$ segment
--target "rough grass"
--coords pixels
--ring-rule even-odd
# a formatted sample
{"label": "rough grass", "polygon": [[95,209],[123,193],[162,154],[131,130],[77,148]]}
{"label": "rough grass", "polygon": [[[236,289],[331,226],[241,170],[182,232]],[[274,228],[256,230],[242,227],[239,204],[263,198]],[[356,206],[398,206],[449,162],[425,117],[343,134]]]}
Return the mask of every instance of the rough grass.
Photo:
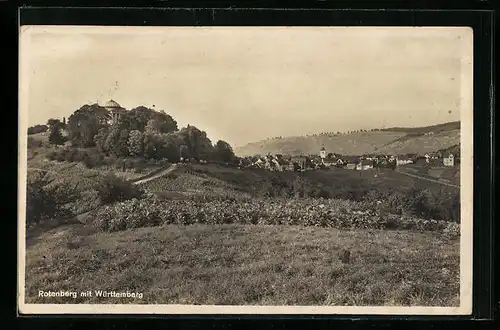
{"label": "rough grass", "polygon": [[[27,240],[26,303],[112,303],[262,305],[386,305],[457,306],[459,302],[459,240],[445,240],[436,233],[426,232],[366,230],[344,231],[328,228],[281,226],[203,225],[144,228],[114,233],[87,233],[85,227],[73,225],[50,230]],[[108,290],[142,292],[144,298],[38,298],[38,290],[69,290],[78,292],[90,290]],[[346,251],[351,251],[350,263],[343,263],[340,257]]]}

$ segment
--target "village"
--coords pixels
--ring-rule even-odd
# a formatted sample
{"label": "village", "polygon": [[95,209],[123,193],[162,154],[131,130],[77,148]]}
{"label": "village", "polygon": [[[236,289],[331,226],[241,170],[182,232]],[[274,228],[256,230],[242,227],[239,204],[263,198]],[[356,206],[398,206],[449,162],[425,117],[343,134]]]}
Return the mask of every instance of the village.
{"label": "village", "polygon": [[329,169],[340,168],[354,170],[370,170],[378,168],[394,168],[411,164],[416,166],[427,167],[443,167],[448,168],[457,166],[459,163],[459,157],[451,152],[445,153],[441,151],[434,152],[423,155],[413,154],[392,155],[374,154],[369,154],[357,156],[351,156],[341,155],[329,152],[323,146],[317,155],[308,155],[294,156],[277,154],[273,155],[240,157],[239,162],[239,168],[255,168],[264,169],[270,171],[303,171],[319,169]]}

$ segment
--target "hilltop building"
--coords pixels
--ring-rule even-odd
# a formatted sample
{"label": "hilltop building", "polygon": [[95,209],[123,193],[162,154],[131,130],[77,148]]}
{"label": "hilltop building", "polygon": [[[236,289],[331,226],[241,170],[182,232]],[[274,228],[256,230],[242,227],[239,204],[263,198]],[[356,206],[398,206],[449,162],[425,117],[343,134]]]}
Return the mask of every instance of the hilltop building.
{"label": "hilltop building", "polygon": [[118,123],[121,117],[127,110],[119,105],[116,101],[112,100],[109,100],[104,106],[106,110],[110,111],[110,118],[108,122],[111,125]]}

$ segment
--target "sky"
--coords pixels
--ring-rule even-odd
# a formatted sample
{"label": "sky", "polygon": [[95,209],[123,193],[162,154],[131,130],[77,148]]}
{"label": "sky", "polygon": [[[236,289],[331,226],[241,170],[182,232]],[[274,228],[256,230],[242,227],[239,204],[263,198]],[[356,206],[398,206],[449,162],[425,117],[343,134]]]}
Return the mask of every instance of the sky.
{"label": "sky", "polygon": [[297,27],[116,27],[22,26],[20,36],[20,111],[26,111],[28,125],[43,124],[50,118],[68,117],[84,104],[104,103],[111,99],[128,109],[141,105],[165,111],[174,117],[181,127],[191,124],[205,131],[212,141],[225,140],[234,147],[276,136],[292,136],[324,132],[404,126],[423,126],[460,120],[465,91],[472,86],[472,31],[466,28]]}

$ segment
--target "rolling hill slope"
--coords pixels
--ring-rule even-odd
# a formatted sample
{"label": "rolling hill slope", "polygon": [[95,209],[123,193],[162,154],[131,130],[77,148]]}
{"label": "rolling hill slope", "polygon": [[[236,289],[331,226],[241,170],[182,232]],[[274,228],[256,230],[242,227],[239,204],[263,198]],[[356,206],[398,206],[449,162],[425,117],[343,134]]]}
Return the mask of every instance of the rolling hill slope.
{"label": "rolling hill slope", "polygon": [[363,132],[357,132],[351,133],[294,137],[284,137],[280,139],[271,139],[250,143],[241,147],[235,148],[235,153],[239,156],[245,156],[270,154],[288,154],[292,155],[309,154],[317,154],[322,147],[326,147],[326,151],[346,155],[356,155],[372,153],[402,154],[409,153],[425,154],[425,153],[449,148],[460,143],[460,121],[425,127],[407,128],[393,128]]}

